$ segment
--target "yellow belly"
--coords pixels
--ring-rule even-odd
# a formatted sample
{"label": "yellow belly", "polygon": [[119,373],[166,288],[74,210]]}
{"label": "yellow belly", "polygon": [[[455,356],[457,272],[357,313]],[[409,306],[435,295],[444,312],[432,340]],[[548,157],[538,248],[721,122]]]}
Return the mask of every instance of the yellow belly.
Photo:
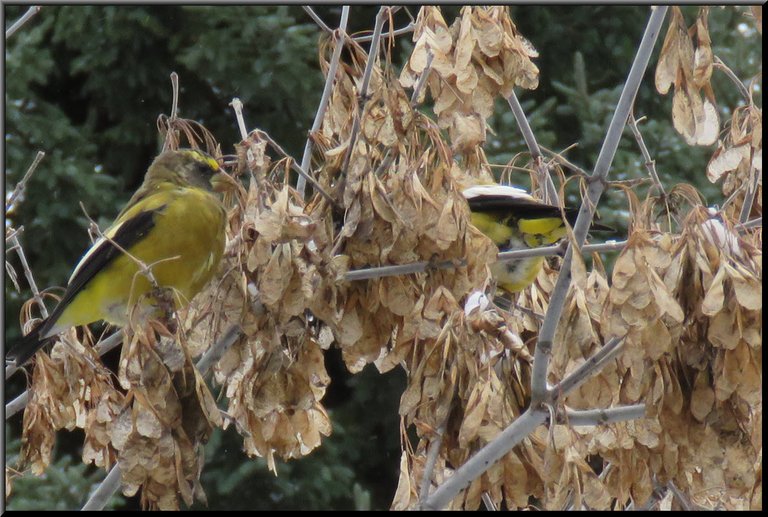
{"label": "yellow belly", "polygon": [[492,274],[498,285],[510,293],[515,293],[521,291],[530,285],[535,279],[543,265],[544,257],[533,257],[511,261],[494,263],[491,267]]}

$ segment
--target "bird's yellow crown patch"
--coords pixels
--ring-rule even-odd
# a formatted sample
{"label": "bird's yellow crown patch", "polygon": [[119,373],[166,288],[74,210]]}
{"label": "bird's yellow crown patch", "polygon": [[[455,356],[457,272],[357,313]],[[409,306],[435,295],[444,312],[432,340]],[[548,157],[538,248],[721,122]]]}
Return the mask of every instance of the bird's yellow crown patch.
{"label": "bird's yellow crown patch", "polygon": [[216,171],[219,171],[219,164],[215,159],[208,155],[200,151],[196,150],[187,150],[182,152],[196,161],[204,164]]}

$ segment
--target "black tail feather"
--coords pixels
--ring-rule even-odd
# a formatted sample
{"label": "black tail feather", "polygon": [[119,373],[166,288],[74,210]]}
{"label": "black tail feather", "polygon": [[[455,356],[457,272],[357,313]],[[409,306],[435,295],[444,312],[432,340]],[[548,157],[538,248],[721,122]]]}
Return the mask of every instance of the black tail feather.
{"label": "black tail feather", "polygon": [[18,367],[22,366],[34,356],[36,352],[46,345],[53,341],[53,337],[41,338],[41,331],[43,330],[45,321],[43,322],[13,345],[6,353],[6,364],[12,364]]}

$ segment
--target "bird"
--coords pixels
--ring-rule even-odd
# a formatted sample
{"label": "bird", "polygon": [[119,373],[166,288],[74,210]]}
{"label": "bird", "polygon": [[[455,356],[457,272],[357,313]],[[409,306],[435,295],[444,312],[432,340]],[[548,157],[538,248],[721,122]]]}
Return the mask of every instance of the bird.
{"label": "bird", "polygon": [[103,320],[114,325],[125,326],[132,314],[144,319],[161,315],[159,307],[163,298],[155,288],[165,289],[175,308],[184,307],[214,276],[225,248],[227,212],[214,190],[222,190],[226,175],[213,157],[197,149],[180,149],[161,152],[147,169],[143,182],[110,226],[89,248],[75,267],[62,297],[49,316],[13,346],[6,355],[6,362],[18,367],[24,364],[42,347],[69,328]]}
{"label": "bird", "polygon": [[[575,221],[578,214],[578,209],[566,208],[564,221],[560,207],[539,202],[523,189],[514,186],[493,184],[482,184],[467,187],[461,192],[468,203],[470,211],[470,222],[497,245],[500,251],[508,251],[534,248],[554,244],[565,236],[567,231],[565,221],[572,225]],[[544,257],[529,257],[494,263],[491,267],[491,272],[499,287],[511,294],[518,293],[533,283],[544,262]],[[593,224],[591,229],[604,230],[613,230],[607,226]]]}

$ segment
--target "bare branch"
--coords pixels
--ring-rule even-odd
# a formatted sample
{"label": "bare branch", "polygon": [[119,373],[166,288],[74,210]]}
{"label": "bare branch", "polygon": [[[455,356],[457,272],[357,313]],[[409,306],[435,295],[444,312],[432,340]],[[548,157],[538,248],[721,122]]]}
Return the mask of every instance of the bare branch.
{"label": "bare branch", "polygon": [[[329,102],[336,73],[345,41],[349,10],[349,6],[343,6],[342,11],[339,29],[334,32],[335,46],[333,54],[330,62],[325,84],[320,103],[316,112],[314,120],[305,144],[304,150],[301,163],[301,169],[309,173],[311,164],[312,142],[312,135],[320,129]],[[307,180],[301,174],[297,183],[297,190],[302,198],[304,197]]]}
{"label": "bare branch", "polygon": [[32,163],[20,181],[16,185],[13,191],[6,201],[5,208],[6,213],[10,212],[14,207],[14,205],[18,197],[22,195],[26,187],[26,185],[31,176],[37,168],[42,159],[46,156],[44,151],[38,151]]}
{"label": "bare branch", "polygon": [[559,205],[557,190],[554,184],[547,168],[544,163],[541,151],[520,103],[513,91],[507,100],[523,136],[532,158],[536,170],[538,175],[538,181],[541,186],[543,193],[543,198],[546,203],[553,205]]}
{"label": "bare branch", "polygon": [[344,276],[344,280],[350,282],[392,276],[404,275],[423,272],[433,269],[449,269],[466,266],[466,260],[450,260],[437,263],[426,261],[418,262],[407,264],[386,266],[367,268],[349,271]]}
{"label": "bare branch", "polygon": [[483,492],[481,496],[481,499],[487,511],[498,511],[498,509],[491,499],[488,493],[489,492]]}
{"label": "bare branch", "polygon": [[428,50],[427,57],[427,61],[425,66],[417,83],[414,87],[410,101],[411,106],[414,107],[417,105],[420,92],[426,82],[430,72],[434,57],[434,53],[430,50]]}
{"label": "bare branch", "polygon": [[179,78],[178,74],[174,70],[170,75],[172,86],[172,104],[170,117],[170,121],[174,121],[177,117],[178,110],[179,90]]}
{"label": "bare branch", "polygon": [[[415,29],[415,23],[411,22],[406,26],[396,30],[384,33],[381,37],[387,38],[391,38],[396,37],[400,35],[413,32]],[[373,34],[369,35],[359,36],[353,38],[355,42],[359,43],[368,42],[373,39]]]}
{"label": "bare branch", "polygon": [[563,412],[558,412],[558,423],[573,426],[594,426],[623,421],[640,419],[644,417],[646,408],[645,404],[632,405],[603,409],[579,410],[567,409]]}
{"label": "bare branch", "polygon": [[[302,6],[302,8],[315,22],[322,30],[329,33],[334,31],[330,27],[326,25],[322,19],[308,6]],[[348,7],[346,6],[343,8],[348,9]]]}
{"label": "bare branch", "polygon": [[655,165],[655,160],[653,160],[648,150],[641,133],[637,125],[637,121],[631,111],[627,122],[634,135],[645,161],[646,168],[653,183],[657,188],[663,197],[666,198],[667,194],[658,176]]}
{"label": "bare branch", "polygon": [[510,425],[488,444],[481,449],[459,468],[439,487],[434,491],[420,507],[425,510],[439,510],[445,508],[452,499],[462,490],[468,487],[472,481],[476,479],[520,442],[532,433],[534,429],[545,422],[549,415],[546,411],[529,408]]}
{"label": "bare branch", "polygon": [[430,443],[428,450],[420,488],[419,499],[420,502],[424,502],[428,496],[430,487],[432,483],[433,472],[439,453],[446,428],[447,416],[446,418],[436,431],[436,436]]}
{"label": "bare branch", "polygon": [[[239,98],[235,97],[230,103],[230,104],[235,112],[236,119],[240,133],[241,139],[246,140],[248,136],[243,114],[243,103]],[[252,156],[248,158],[252,160]],[[248,152],[251,153],[250,149]]]}
{"label": "bare branch", "polygon": [[739,221],[743,223],[747,222],[751,213],[758,188],[758,186],[762,178],[762,174],[757,172],[759,171],[753,167],[750,167],[751,176],[740,212]]}
{"label": "bare branch", "polygon": [[17,397],[10,402],[6,404],[5,408],[6,414],[5,418],[8,420],[20,411],[24,409],[28,403],[30,394],[28,390],[25,390],[22,394]]}
{"label": "bare branch", "polygon": [[[607,179],[611,164],[641,81],[646,69],[668,8],[667,6],[653,6],[651,14],[608,129],[603,145],[597,158],[594,171],[587,187],[587,197],[582,203],[573,231],[574,245],[581,246],[584,242],[598,202],[604,189],[604,181]],[[532,406],[542,403],[547,395],[546,381],[549,361],[556,329],[561,317],[571,279],[571,266],[574,246],[569,245],[555,286],[552,291],[546,317],[539,334],[535,352],[532,376],[531,401]]]}
{"label": "bare branch", "polygon": [[[345,281],[355,281],[425,272],[431,270],[457,268],[466,266],[466,261],[462,259],[456,259],[438,262],[424,261],[405,264],[365,268],[349,271],[344,276]],[[497,261],[504,262],[533,257],[562,255],[565,243],[550,246],[501,252],[497,256]],[[627,240],[620,241],[610,241],[582,246],[581,250],[583,254],[598,252],[608,252],[621,250],[626,246]]]}
{"label": "bare branch", "polygon": [[690,511],[703,510],[706,509],[692,502],[688,496],[682,492],[676,486],[673,481],[670,480],[666,486],[672,493],[679,503],[684,511]]}
{"label": "bare branch", "polygon": [[728,78],[736,85],[739,91],[745,100],[748,104],[752,102],[751,96],[749,91],[743,83],[736,75],[718,56],[714,56],[714,61],[713,66],[723,71]]}
{"label": "bare branch", "polygon": [[42,6],[31,6],[22,16],[7,29],[5,33],[5,37],[6,41],[20,28],[32,18],[36,14],[41,10]]}
{"label": "bare branch", "polygon": [[354,148],[359,130],[361,117],[368,99],[368,88],[372,74],[374,63],[378,54],[380,39],[382,28],[389,14],[389,7],[381,7],[376,18],[372,40],[365,69],[362,78],[358,102],[358,110],[357,115],[354,119],[352,128],[350,134],[350,139],[341,170],[346,171]]}
{"label": "bare branch", "polygon": [[253,131],[260,137],[267,141],[275,150],[290,161],[291,168],[297,172],[300,176],[304,178],[334,207],[336,204],[332,196],[323,189],[321,185],[300,166],[292,157],[288,155],[282,147],[278,144],[265,132],[257,129]]}
{"label": "bare branch", "polygon": [[549,399],[552,400],[562,397],[574,390],[600,371],[607,362],[616,357],[623,349],[625,342],[624,337],[614,337],[597,352],[569,375],[553,387],[548,390]]}
{"label": "bare branch", "polygon": [[224,354],[243,334],[243,329],[237,324],[232,324],[217,342],[207,350],[203,356],[198,361],[196,365],[201,374],[205,375],[216,362],[218,362]]}
{"label": "bare branch", "polygon": [[88,500],[82,508],[83,511],[94,510],[103,510],[110,498],[116,493],[120,486],[121,473],[120,471],[119,464],[115,464],[106,477],[91,495]]}
{"label": "bare branch", "polygon": [[746,222],[742,224],[742,228],[747,229],[749,229],[757,227],[762,227],[762,217],[758,217],[758,218],[753,219]]}
{"label": "bare branch", "polygon": [[48,317],[48,313],[37,286],[30,268],[28,264],[22,247],[18,239],[18,234],[14,234],[10,239],[11,247],[8,251],[14,250],[16,251],[21,263],[23,271],[32,291],[35,301],[40,308],[41,313],[44,319]]}

